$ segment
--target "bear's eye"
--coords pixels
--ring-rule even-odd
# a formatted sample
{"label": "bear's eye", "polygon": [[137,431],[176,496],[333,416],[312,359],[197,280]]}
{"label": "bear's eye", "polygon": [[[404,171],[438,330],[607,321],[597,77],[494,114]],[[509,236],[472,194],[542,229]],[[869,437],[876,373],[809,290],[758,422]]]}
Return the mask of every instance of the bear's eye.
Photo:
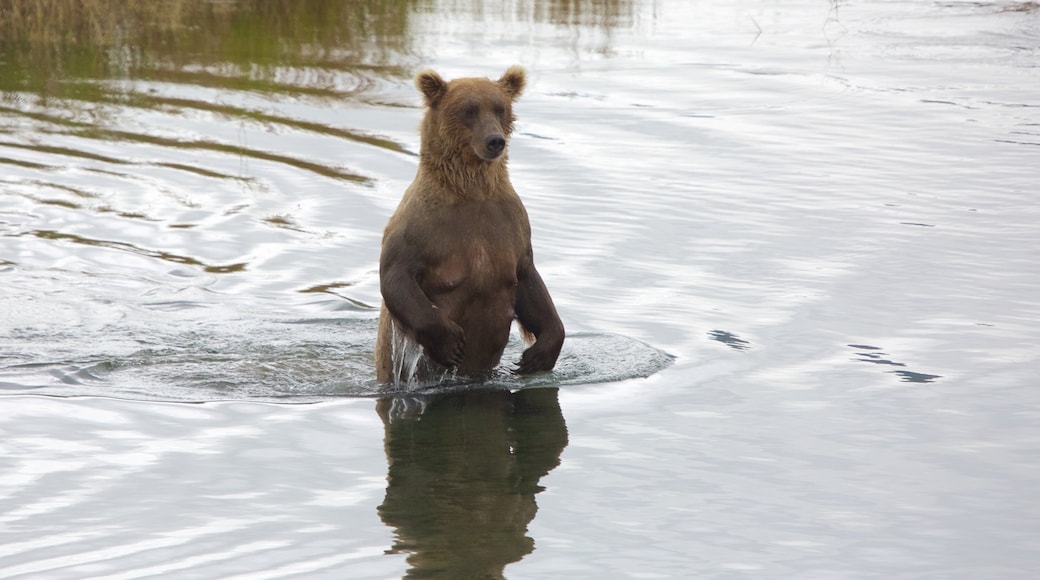
{"label": "bear's eye", "polygon": [[503,105],[499,104],[494,107],[495,116],[502,117],[505,115],[505,108]]}
{"label": "bear's eye", "polygon": [[474,119],[479,113],[479,106],[475,104],[471,104],[466,106],[463,113],[466,118],[470,120]]}

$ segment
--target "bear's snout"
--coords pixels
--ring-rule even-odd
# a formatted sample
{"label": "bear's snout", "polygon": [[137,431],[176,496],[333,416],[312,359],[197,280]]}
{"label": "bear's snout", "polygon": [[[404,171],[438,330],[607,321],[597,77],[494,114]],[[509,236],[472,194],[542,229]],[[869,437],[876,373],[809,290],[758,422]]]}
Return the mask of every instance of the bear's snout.
{"label": "bear's snout", "polygon": [[486,137],[485,142],[485,147],[489,158],[493,159],[498,157],[503,151],[506,145],[506,138],[502,135],[497,134]]}

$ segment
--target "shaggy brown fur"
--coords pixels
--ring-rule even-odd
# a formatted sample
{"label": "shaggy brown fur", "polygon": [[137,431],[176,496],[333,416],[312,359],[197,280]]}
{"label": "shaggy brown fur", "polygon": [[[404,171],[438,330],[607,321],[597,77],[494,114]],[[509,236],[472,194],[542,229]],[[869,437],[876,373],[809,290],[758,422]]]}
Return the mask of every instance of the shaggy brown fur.
{"label": "shaggy brown fur", "polygon": [[525,86],[524,70],[514,65],[497,82],[484,78],[464,78],[447,82],[433,71],[422,71],[415,80],[427,107],[421,130],[421,151],[418,172],[384,231],[380,264],[380,283],[383,300],[376,349],[377,379],[387,382],[410,378],[394,374],[395,335],[422,347],[427,374],[452,369],[463,375],[485,373],[498,365],[514,318],[518,320],[526,339],[535,341],[522,355],[515,372],[528,373],[553,369],[564,340],[564,329],[544,283],[534,266],[529,219],[522,203],[509,181],[506,147],[515,119],[511,106]]}

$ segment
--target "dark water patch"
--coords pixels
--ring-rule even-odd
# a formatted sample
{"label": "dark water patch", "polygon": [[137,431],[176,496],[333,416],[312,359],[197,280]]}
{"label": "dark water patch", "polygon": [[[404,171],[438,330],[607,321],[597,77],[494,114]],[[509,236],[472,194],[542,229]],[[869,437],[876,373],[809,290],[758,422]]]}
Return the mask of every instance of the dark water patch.
{"label": "dark water patch", "polygon": [[905,367],[905,365],[882,357],[888,356],[878,347],[863,345],[848,345],[851,347],[863,350],[869,350],[865,352],[856,353],[857,358],[855,360],[876,364]]}
{"label": "dark water patch", "polygon": [[926,104],[936,104],[953,106],[962,108],[968,110],[977,110],[980,108],[978,107],[964,104],[951,101],[935,99],[921,99],[920,102]]}
{"label": "dark water patch", "polygon": [[739,338],[736,334],[721,330],[713,330],[708,333],[708,337],[713,340],[720,342],[733,349],[739,351],[745,351],[751,348],[750,342]]}
{"label": "dark water patch", "polygon": [[983,101],[984,104],[993,106],[1010,108],[1023,109],[1040,108],[1040,104],[1036,104],[1016,102],[1004,102],[988,101]]}
{"label": "dark water patch", "polygon": [[902,382],[925,383],[930,383],[941,377],[941,375],[934,375],[903,370],[889,371],[899,376]]}
{"label": "dark water patch", "polygon": [[886,372],[898,375],[902,382],[927,383],[933,382],[942,376],[905,370],[906,364],[892,359],[885,353],[881,347],[863,344],[848,344],[847,346],[860,352],[854,353],[855,357],[851,360],[886,366],[897,367],[903,367],[903,369],[887,371]]}
{"label": "dark water patch", "polygon": [[1000,143],[1019,145],[1040,146],[1040,142],[1020,141],[1016,140],[1002,139],[996,139],[993,141]]}
{"label": "dark water patch", "polygon": [[522,135],[528,137],[541,140],[553,141],[557,141],[560,139],[553,137],[547,136],[529,132],[518,132],[518,135]]}

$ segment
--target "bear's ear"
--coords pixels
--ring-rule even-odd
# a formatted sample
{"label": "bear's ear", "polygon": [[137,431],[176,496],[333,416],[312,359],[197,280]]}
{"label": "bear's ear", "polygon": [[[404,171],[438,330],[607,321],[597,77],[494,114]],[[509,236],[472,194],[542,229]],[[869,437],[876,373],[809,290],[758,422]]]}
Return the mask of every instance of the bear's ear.
{"label": "bear's ear", "polygon": [[429,107],[434,107],[447,92],[447,83],[439,74],[432,70],[428,69],[420,72],[416,77],[415,82],[416,86],[423,95],[425,104]]}
{"label": "bear's ear", "polygon": [[523,92],[526,82],[524,69],[517,65],[513,65],[506,70],[502,77],[498,80],[498,84],[502,87],[509,96],[512,101],[516,101]]}

